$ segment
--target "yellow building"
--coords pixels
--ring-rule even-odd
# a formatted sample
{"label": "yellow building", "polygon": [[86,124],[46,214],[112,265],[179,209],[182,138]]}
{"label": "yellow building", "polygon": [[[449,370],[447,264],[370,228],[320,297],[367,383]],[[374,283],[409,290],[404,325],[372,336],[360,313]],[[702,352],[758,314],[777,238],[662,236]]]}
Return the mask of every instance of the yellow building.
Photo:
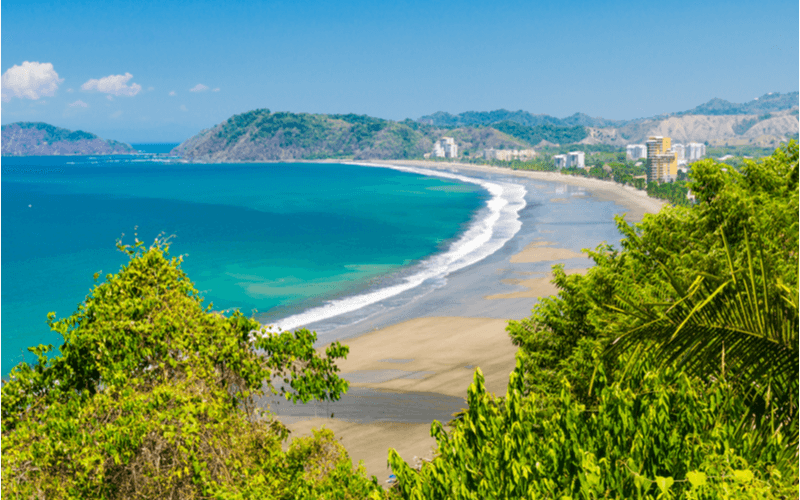
{"label": "yellow building", "polygon": [[648,182],[667,182],[675,180],[677,176],[677,156],[671,147],[671,139],[668,137],[656,136],[651,136],[646,143],[647,151],[647,178]]}

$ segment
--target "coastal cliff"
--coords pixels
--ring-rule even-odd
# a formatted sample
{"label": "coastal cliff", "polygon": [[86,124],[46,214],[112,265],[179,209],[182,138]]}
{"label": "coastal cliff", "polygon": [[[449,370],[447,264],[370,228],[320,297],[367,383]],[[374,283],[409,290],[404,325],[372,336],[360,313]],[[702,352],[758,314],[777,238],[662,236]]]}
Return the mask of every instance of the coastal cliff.
{"label": "coastal cliff", "polygon": [[57,127],[41,122],[19,122],[2,126],[2,156],[39,156],[62,155],[91,155],[132,154],[137,153],[130,145],[112,140],[104,140],[93,134],[82,131],[73,131]]}

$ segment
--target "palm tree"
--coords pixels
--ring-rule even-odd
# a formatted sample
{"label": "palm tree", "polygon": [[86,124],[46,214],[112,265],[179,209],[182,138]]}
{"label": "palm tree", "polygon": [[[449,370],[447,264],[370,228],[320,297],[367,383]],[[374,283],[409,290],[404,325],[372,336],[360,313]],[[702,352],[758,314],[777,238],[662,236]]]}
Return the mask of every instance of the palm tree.
{"label": "palm tree", "polygon": [[618,312],[638,318],[637,326],[615,340],[607,350],[608,357],[617,358],[623,353],[629,353],[631,364],[647,355],[659,366],[674,366],[704,380],[725,380],[733,383],[751,397],[751,415],[759,421],[769,422],[763,429],[775,432],[788,426],[787,434],[793,444],[798,442],[798,289],[782,283],[771,274],[760,251],[758,263],[754,261],[750,243],[745,232],[746,266],[736,269],[723,232],[722,236],[728,262],[729,276],[722,278],[709,275],[698,276],[688,288],[678,282],[670,271],[662,265],[661,272],[678,299],[670,302],[639,305],[630,294],[617,295],[618,304],[609,307]]}

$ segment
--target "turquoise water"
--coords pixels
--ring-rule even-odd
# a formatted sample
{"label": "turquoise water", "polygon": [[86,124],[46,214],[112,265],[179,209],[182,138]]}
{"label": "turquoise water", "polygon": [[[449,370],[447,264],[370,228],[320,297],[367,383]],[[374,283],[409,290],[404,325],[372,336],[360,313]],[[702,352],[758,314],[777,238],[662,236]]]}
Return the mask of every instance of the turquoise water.
{"label": "turquoise water", "polygon": [[271,321],[380,286],[415,263],[444,249],[467,228],[489,196],[479,185],[381,168],[325,164],[236,164],[214,165],[152,162],[140,157],[28,157],[2,159],[2,375],[24,358],[26,347],[42,343],[61,344],[60,336],[47,330],[46,314],[54,310],[59,318],[70,315],[93,287],[92,274],[116,272],[126,259],[114,246],[124,232],[123,242],[132,242],[134,232],[149,244],[158,234],[172,235],[172,255],[186,254],[183,268],[204,296],[218,310],[238,308],[248,314],[257,309],[260,320]]}
{"label": "turquoise water", "polygon": [[171,152],[171,150],[178,146],[180,143],[132,143],[131,146],[136,150],[142,153],[151,154],[156,154],[165,155]]}

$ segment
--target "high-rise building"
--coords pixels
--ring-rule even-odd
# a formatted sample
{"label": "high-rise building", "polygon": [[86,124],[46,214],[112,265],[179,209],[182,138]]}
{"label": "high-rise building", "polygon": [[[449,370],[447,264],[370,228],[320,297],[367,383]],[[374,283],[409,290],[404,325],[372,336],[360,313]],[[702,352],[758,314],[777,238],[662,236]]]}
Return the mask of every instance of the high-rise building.
{"label": "high-rise building", "polygon": [[627,157],[632,160],[642,159],[647,157],[647,150],[645,145],[639,144],[635,144],[631,145],[627,145],[626,149]]}
{"label": "high-rise building", "polygon": [[557,155],[553,156],[554,164],[555,162],[555,167],[559,169],[567,167],[567,155]]}
{"label": "high-rise building", "polygon": [[668,182],[677,179],[677,161],[676,154],[671,147],[671,141],[670,137],[652,136],[646,141],[647,151],[647,178],[648,182]]}
{"label": "high-rise building", "polygon": [[689,162],[698,160],[706,154],[706,148],[705,144],[692,142],[686,146],[686,158]]}

